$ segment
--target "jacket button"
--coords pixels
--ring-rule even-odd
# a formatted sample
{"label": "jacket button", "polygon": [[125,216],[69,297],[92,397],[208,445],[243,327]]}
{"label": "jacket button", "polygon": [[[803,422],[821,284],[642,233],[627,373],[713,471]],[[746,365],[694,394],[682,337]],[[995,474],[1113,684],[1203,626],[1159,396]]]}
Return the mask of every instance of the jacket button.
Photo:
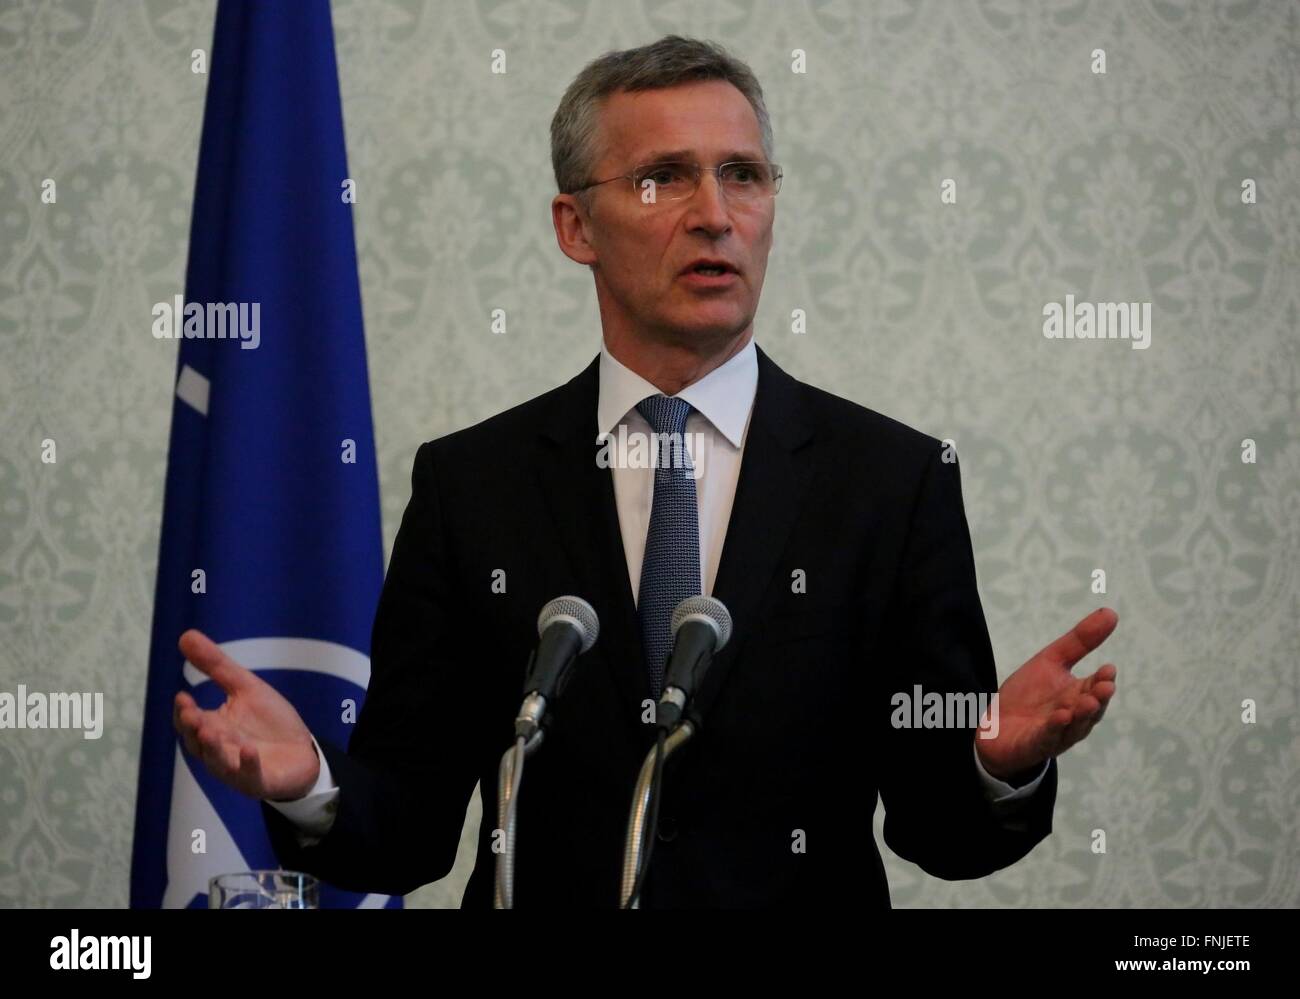
{"label": "jacket button", "polygon": [[657,835],[658,840],[665,843],[674,841],[677,837],[678,833],[678,826],[676,820],[671,817],[661,816],[659,820]]}

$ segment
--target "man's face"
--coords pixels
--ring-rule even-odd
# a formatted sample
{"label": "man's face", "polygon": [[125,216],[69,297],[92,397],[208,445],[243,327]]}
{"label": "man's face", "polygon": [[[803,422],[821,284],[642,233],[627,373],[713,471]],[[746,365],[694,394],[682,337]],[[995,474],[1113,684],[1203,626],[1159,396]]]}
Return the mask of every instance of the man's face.
{"label": "man's face", "polygon": [[[573,258],[593,265],[606,337],[613,332],[641,340],[708,350],[724,344],[750,327],[758,305],[772,239],[775,198],[729,199],[719,186],[717,174],[706,170],[694,195],[683,200],[659,200],[648,205],[629,179],[618,180],[589,189],[590,214],[579,210],[563,228],[557,216],[562,248]],[[726,81],[702,81],[666,89],[612,94],[603,108],[597,148],[602,152],[589,180],[600,180],[633,172],[643,165],[666,161],[692,161],[709,168],[731,161],[766,161],[756,114],[742,93]],[[737,272],[721,279],[705,279],[686,270],[699,257],[726,260]],[[573,235],[565,246],[564,228]]]}

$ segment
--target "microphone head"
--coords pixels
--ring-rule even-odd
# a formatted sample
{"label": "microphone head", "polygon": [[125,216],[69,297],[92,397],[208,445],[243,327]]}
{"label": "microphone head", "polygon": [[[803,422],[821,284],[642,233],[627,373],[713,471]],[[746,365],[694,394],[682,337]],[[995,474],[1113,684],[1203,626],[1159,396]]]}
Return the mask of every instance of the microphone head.
{"label": "microphone head", "polygon": [[581,653],[585,653],[594,645],[599,633],[599,624],[598,617],[591,605],[581,598],[569,595],[555,598],[547,603],[541,610],[538,617],[538,633],[540,637],[552,623],[563,621],[573,624],[578,630],[582,639]]}
{"label": "microphone head", "polygon": [[675,639],[679,628],[689,620],[704,620],[713,626],[717,637],[714,652],[720,651],[728,642],[732,629],[732,619],[726,607],[721,601],[708,596],[696,595],[687,598],[680,602],[675,609],[671,621],[671,631]]}

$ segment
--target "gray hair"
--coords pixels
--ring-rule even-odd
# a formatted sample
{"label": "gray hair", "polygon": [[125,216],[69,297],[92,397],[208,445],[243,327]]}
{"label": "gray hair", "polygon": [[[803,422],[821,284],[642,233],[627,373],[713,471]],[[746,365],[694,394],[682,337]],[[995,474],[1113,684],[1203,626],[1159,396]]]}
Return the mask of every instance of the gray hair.
{"label": "gray hair", "polygon": [[763,150],[769,161],[773,159],[773,134],[761,87],[751,69],[716,43],[668,35],[651,44],[622,51],[610,51],[587,65],[567,88],[550,125],[552,163],[558,190],[570,194],[592,181],[591,172],[600,156],[595,146],[599,112],[606,98],[617,92],[662,89],[689,82],[718,79],[731,83],[745,96],[755,111],[760,129]]}

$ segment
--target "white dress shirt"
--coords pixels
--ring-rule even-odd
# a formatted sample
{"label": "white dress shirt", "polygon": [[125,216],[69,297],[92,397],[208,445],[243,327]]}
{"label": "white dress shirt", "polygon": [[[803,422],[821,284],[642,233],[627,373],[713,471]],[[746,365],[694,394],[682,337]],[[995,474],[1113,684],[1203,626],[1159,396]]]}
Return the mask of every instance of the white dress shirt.
{"label": "white dress shirt", "polygon": [[[730,516],[758,380],[758,362],[753,339],[738,354],[677,394],[693,406],[686,423],[687,442],[696,476],[702,582],[702,592],[711,596]],[[618,518],[634,601],[638,599],[640,577],[653,500],[654,468],[616,460],[610,463]],[[603,346],[600,354],[597,414],[599,432],[617,435],[620,423],[626,425],[627,437],[651,434],[650,425],[635,407],[645,398],[660,394],[658,388],[613,358]],[[267,802],[297,825],[302,846],[319,841],[332,825],[339,793],[319,744],[320,775],[313,789],[302,798],[285,802]],[[1047,763],[1034,781],[1017,788],[986,773],[972,743],[975,766],[989,800],[1002,805],[1032,796],[1047,772]]]}

